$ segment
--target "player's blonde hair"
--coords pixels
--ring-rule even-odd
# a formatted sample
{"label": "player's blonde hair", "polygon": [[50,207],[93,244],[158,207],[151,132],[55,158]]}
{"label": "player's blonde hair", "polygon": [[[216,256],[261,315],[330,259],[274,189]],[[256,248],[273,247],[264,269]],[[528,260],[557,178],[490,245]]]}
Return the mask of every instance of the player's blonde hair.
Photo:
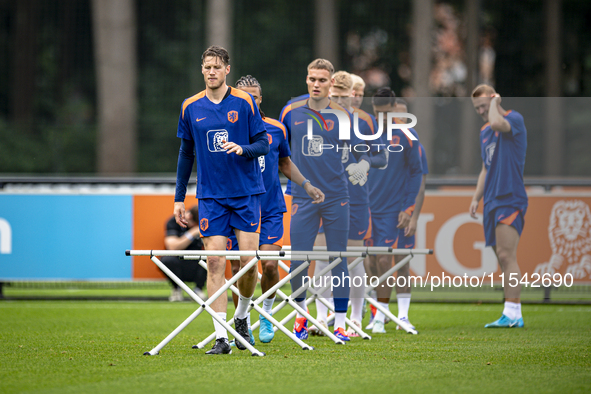
{"label": "player's blonde hair", "polygon": [[308,65],[307,70],[315,69],[322,70],[327,70],[332,78],[334,71],[334,67],[330,61],[325,59],[319,58],[313,61]]}
{"label": "player's blonde hair", "polygon": [[489,97],[492,95],[496,94],[496,93],[495,89],[491,86],[486,84],[479,84],[472,92],[472,98],[475,98],[484,96]]}
{"label": "player's blonde hair", "polygon": [[366,86],[366,85],[363,79],[359,76],[351,73],[350,75],[352,79],[353,82],[352,89],[355,90],[359,89],[364,90]]}
{"label": "player's blonde hair", "polygon": [[351,90],[353,85],[353,81],[350,74],[348,72],[344,71],[337,71],[333,76],[333,77],[335,81],[333,87],[343,89],[349,91]]}

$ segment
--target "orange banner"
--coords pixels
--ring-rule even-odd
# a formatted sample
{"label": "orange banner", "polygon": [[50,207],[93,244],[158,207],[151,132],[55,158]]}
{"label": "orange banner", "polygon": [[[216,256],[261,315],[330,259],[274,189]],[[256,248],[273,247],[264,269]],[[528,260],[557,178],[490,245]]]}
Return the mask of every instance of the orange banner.
{"label": "orange banner", "polygon": [[[591,218],[589,207],[591,203],[591,192],[565,192],[558,194],[542,194],[530,195],[524,230],[518,248],[518,263],[522,272],[531,278],[532,274],[557,273],[561,275],[571,274],[575,283],[591,283]],[[429,256],[415,256],[411,262],[411,270],[415,276],[440,276],[444,273],[451,276],[480,276],[495,273],[495,282],[501,272],[492,249],[483,247],[485,243],[482,222],[482,205],[478,221],[471,218],[468,212],[472,193],[464,191],[443,191],[439,192],[428,192],[418,221],[416,248],[429,248],[434,250],[434,254]],[[173,204],[173,195],[143,196],[134,196],[133,249],[164,249],[165,223],[172,214]],[[163,278],[162,274],[148,257],[133,257],[133,279],[150,279]],[[188,208],[197,202],[195,197],[187,197],[185,204]],[[289,216],[285,215],[285,224],[289,223]]]}

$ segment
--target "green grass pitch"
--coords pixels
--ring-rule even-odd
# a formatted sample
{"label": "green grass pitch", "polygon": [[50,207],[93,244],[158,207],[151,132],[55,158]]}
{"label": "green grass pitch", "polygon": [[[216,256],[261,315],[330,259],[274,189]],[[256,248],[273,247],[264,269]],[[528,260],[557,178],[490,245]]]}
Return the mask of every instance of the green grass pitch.
{"label": "green grass pitch", "polygon": [[303,351],[279,332],[271,344],[257,344],[258,349],[267,353],[265,358],[251,357],[250,352],[234,350],[232,355],[211,357],[191,347],[213,331],[212,319],[204,313],[156,356],[142,356],[143,352],[150,350],[197,308],[193,303],[65,301],[2,301],[0,305],[0,393],[157,393],[180,392],[217,393],[382,393],[451,392],[502,393],[511,391],[539,393],[552,392],[591,392],[591,306],[523,305],[526,329],[484,329],[482,325],[500,317],[501,304],[411,304],[411,320],[420,332],[416,337],[396,330],[393,322],[387,325],[387,334],[376,335],[370,342],[356,338],[344,346],[336,346],[326,338],[309,338],[316,351]]}

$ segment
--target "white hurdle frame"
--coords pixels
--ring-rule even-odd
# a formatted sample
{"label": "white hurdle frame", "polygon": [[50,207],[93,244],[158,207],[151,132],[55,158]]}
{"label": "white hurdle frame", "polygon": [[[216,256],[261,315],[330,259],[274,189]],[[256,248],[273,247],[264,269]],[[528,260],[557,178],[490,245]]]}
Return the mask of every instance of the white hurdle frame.
{"label": "white hurdle frame", "polygon": [[386,316],[396,323],[408,333],[415,335],[419,333],[406,323],[402,321],[392,314],[389,308],[385,308],[380,305],[378,301],[370,297],[369,298],[369,293],[377,287],[381,285],[383,281],[387,280],[387,278],[397,271],[411,260],[413,256],[412,252],[406,257],[392,267],[379,277],[377,286],[367,286],[366,291],[365,299],[371,304],[379,310]]}
{"label": "white hurdle frame", "polygon": [[[314,347],[308,345],[295,336],[292,332],[288,330],[262,308],[258,305],[266,298],[275,291],[281,292],[280,288],[291,279],[292,274],[300,273],[305,268],[309,266],[309,262],[306,262],[296,269],[293,273],[289,273],[275,285],[251,303],[249,310],[254,309],[266,318],[292,340],[302,348],[302,350],[314,350]],[[202,342],[192,347],[195,349],[200,349],[205,347],[210,342],[215,339],[216,333],[214,332]],[[235,294],[240,295],[239,291],[233,284],[230,288]],[[207,270],[207,265],[203,260],[199,260],[200,265]],[[278,259],[279,257],[270,258],[264,257],[260,258],[268,260]],[[234,319],[233,318],[228,323],[233,325]],[[259,273],[258,273],[258,280],[263,276]],[[235,260],[236,258],[232,257],[228,260]],[[254,330],[254,326],[250,328]]]}
{"label": "white hurdle frame", "polygon": [[[384,282],[390,276],[410,261],[415,254],[433,254],[433,249],[396,249],[389,247],[376,247],[354,246],[348,246],[346,251],[355,251],[364,252],[368,255],[406,255],[406,257],[398,263],[393,266],[379,277],[377,286],[367,286],[364,298],[379,310],[386,316],[396,323],[408,333],[415,335],[419,333],[418,332],[392,314],[390,310],[381,306],[375,299],[369,297],[369,293]],[[325,246],[315,246],[313,251],[323,251],[328,248]],[[285,246],[284,250],[291,250],[291,246]],[[330,305],[325,302],[323,302],[326,305],[331,309]],[[355,325],[351,327],[355,329]],[[319,298],[322,302],[322,298]],[[356,329],[355,331],[359,333]]]}
{"label": "white hurdle frame", "polygon": [[256,349],[240,335],[226,322],[217,315],[209,305],[222,294],[225,294],[229,287],[231,286],[251,268],[257,264],[259,260],[258,251],[244,251],[244,256],[255,257],[210,297],[207,301],[204,301],[160,261],[156,256],[175,256],[194,255],[198,252],[202,256],[225,256],[226,251],[188,251],[148,250],[126,250],[126,256],[150,256],[150,258],[156,265],[192,298],[201,306],[194,312],[153,349],[143,354],[146,355],[155,355],[159,354],[160,350],[165,346],[198,316],[205,310],[215,320],[219,323],[249,350],[253,356],[263,357],[266,353],[260,352]]}
{"label": "white hurdle frame", "polygon": [[[281,290],[277,289],[277,293],[283,300],[279,305],[271,310],[274,314],[288,303],[294,310],[288,319],[283,319],[280,323],[273,318],[274,330],[281,329],[282,332],[290,331],[283,326],[298,312],[304,316],[312,323],[320,326],[319,329],[336,344],[340,345],[345,343],[336,337],[332,332],[318,323],[316,319],[309,314],[307,310],[302,309],[295,301],[294,299],[305,290],[309,288],[309,283],[307,283],[289,296],[285,295]],[[365,253],[355,252],[325,252],[327,251],[301,252],[297,251],[295,255],[289,254],[282,257],[288,260],[304,260],[303,266],[308,266],[311,259],[325,259],[338,256],[329,266],[325,268],[326,272],[331,269],[342,261],[342,257],[354,257],[362,254],[365,258]],[[213,338],[213,334],[192,348],[204,348]],[[264,298],[260,297],[256,300],[261,302],[273,292],[267,292],[269,294]],[[258,321],[250,328],[256,329],[260,323]],[[184,259],[194,259],[194,256],[192,256]],[[262,261],[267,257],[260,257]],[[291,278],[292,272],[287,274]],[[251,303],[251,308],[254,307]],[[299,270],[299,266],[296,270]]]}
{"label": "white hurdle frame", "polygon": [[[280,322],[283,326],[293,319],[298,312],[305,317],[336,344],[342,344],[346,343],[339,339],[328,329],[322,325],[306,311],[305,311],[293,300],[304,291],[309,289],[309,281],[306,284],[295,291],[289,297],[279,291],[276,293],[284,300],[271,310],[275,314],[289,303],[294,309]],[[323,276],[325,274],[341,262],[342,258],[337,258],[321,271],[319,276]],[[362,262],[365,256],[362,252],[362,256],[357,258],[350,266],[353,266],[353,264]],[[306,306],[310,305],[315,299],[313,296],[306,298]],[[283,265],[281,268],[289,272],[289,268],[280,260]],[[253,330],[257,328],[260,322],[256,322],[252,327]],[[316,258],[319,259],[323,259],[327,256]],[[274,327],[274,331],[277,331],[278,327]],[[324,287],[320,292],[327,290]]]}
{"label": "white hurdle frame", "polygon": [[[313,287],[308,289],[312,293],[310,297],[311,301],[306,300],[306,304],[309,305],[317,299],[325,305],[330,311],[334,312],[334,306],[329,303],[326,299],[320,296],[323,292],[327,290],[329,286],[317,289]],[[352,322],[349,318],[345,317],[345,323],[351,327],[352,327],[355,332],[360,335],[361,338],[367,340],[371,340],[371,336],[364,332],[361,327],[359,327]],[[360,257],[356,259],[348,266],[349,271],[354,268],[359,264],[363,262],[364,258]],[[280,259],[279,265],[284,271],[289,272],[289,267],[284,263]]]}
{"label": "white hurdle frame", "polygon": [[[325,259],[336,255],[344,257],[349,257],[359,253],[351,252],[298,252],[294,255],[288,254],[283,251],[236,251],[188,250],[125,250],[126,256],[148,256],[162,271],[201,306],[194,312],[153,349],[142,354],[147,355],[158,355],[161,349],[165,346],[205,310],[213,319],[219,323],[249,350],[253,356],[263,357],[266,353],[260,352],[240,335],[225,321],[218,316],[209,305],[228,290],[231,286],[251,268],[256,265],[261,258],[269,259],[278,257],[289,259],[299,259],[308,261],[312,259]],[[226,258],[228,256],[239,256],[255,257],[240,270],[206,301],[203,300],[160,261],[157,256],[176,256],[180,258],[192,258],[201,259],[208,256],[218,256]],[[312,321],[316,321],[307,312],[302,310],[295,302],[291,300],[290,305],[299,310]],[[327,330],[326,334],[338,344],[345,344]],[[335,261],[340,261],[342,257],[338,257]],[[302,264],[302,270],[308,266]],[[272,293],[268,291],[265,298]]]}

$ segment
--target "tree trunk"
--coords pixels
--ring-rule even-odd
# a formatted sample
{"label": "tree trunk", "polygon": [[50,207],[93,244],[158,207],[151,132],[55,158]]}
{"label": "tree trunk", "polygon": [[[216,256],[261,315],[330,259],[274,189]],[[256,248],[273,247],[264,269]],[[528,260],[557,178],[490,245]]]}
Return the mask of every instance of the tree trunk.
{"label": "tree trunk", "polygon": [[93,26],[98,99],[98,155],[98,172],[102,174],[133,173],[136,169],[137,133],[137,108],[136,85],[137,76],[136,57],[136,25],[134,0],[92,0]]}
{"label": "tree trunk", "polygon": [[563,161],[565,145],[564,120],[562,101],[561,97],[562,95],[562,37],[561,33],[562,7],[562,0],[545,0],[546,38],[546,57],[545,61],[546,65],[545,76],[546,96],[550,97],[544,100],[546,104],[545,116],[546,120],[545,143],[545,163],[544,174],[552,176],[563,175]]}
{"label": "tree trunk", "polygon": [[413,31],[411,44],[412,54],[412,81],[416,96],[412,107],[412,112],[417,118],[417,130],[419,134],[421,143],[424,147],[428,162],[432,164],[434,146],[433,142],[435,138],[434,133],[434,102],[430,92],[429,83],[430,75],[432,67],[433,0],[413,0],[412,20]]}
{"label": "tree trunk", "polygon": [[337,22],[338,18],[338,8],[336,4],[336,0],[315,0],[315,27],[314,50],[317,57],[329,60],[335,68],[335,71],[339,70],[339,51],[338,28]]}
{"label": "tree trunk", "polygon": [[232,63],[232,45],[233,41],[232,16],[232,4],[231,0],[208,0],[206,10],[206,46],[217,45],[223,47],[230,53],[230,60]]}
{"label": "tree trunk", "polygon": [[[477,114],[475,112],[470,99],[466,100],[462,99],[461,104],[462,118],[461,118],[460,157],[460,173],[473,175],[480,167],[476,159],[476,154],[479,150]],[[466,87],[467,95],[470,96],[472,91],[476,86],[478,82],[478,54],[480,33],[479,28],[479,0],[465,0],[466,14],[465,12],[466,28],[466,60],[467,72]]]}

